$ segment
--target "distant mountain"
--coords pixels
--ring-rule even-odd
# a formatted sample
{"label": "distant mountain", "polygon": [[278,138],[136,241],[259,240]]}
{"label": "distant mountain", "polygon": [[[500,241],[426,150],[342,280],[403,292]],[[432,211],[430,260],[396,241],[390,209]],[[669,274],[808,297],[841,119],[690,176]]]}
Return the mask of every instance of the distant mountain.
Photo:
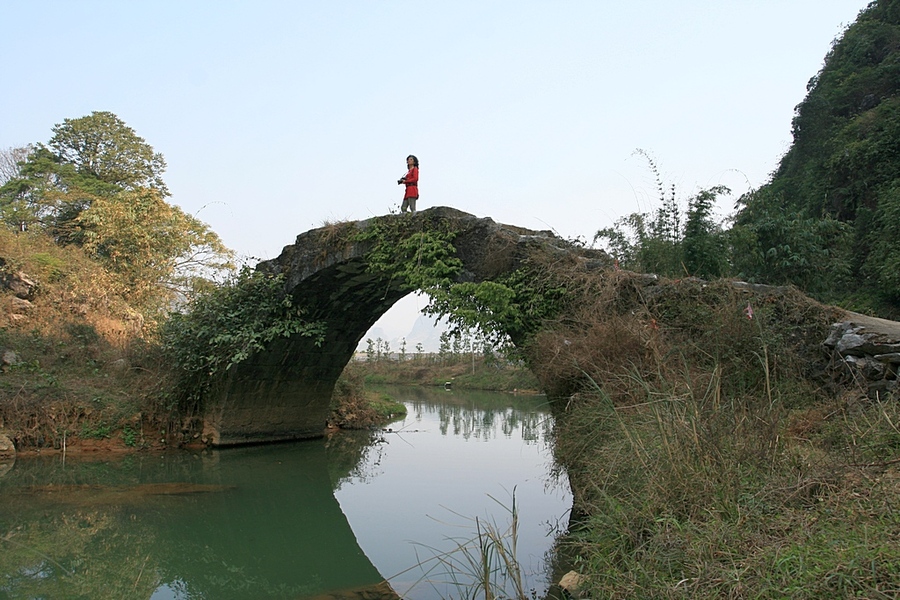
{"label": "distant mountain", "polygon": [[446,321],[442,321],[436,325],[433,318],[420,314],[413,324],[411,329],[407,334],[388,338],[384,329],[378,326],[372,327],[358,344],[357,351],[364,352],[367,348],[367,339],[376,340],[380,338],[388,341],[392,352],[399,352],[402,341],[406,339],[406,354],[416,354],[416,346],[421,342],[424,352],[434,353],[438,352],[440,344],[440,336],[448,327]]}
{"label": "distant mountain", "polygon": [[433,318],[421,314],[414,323],[412,328],[406,337],[407,345],[407,352],[414,353],[417,344],[422,343],[425,352],[438,352],[440,343],[440,335],[449,327],[445,319],[436,324]]}

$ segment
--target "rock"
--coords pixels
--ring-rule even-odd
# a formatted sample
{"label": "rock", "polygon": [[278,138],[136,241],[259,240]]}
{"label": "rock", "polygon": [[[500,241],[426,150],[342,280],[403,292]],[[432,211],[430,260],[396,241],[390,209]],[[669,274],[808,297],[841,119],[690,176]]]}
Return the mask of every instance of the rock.
{"label": "rock", "polygon": [[847,320],[833,324],[828,337],[823,344],[831,352],[836,364],[843,364],[846,368],[843,372],[850,372],[854,381],[866,390],[869,397],[886,398],[897,395],[897,366],[900,362],[900,323],[848,312]]}
{"label": "rock", "polygon": [[18,314],[27,312],[32,309],[34,305],[33,305],[31,301],[17,297],[13,297],[11,301],[11,312]]}
{"label": "rock", "polygon": [[108,368],[113,371],[118,372],[123,372],[129,370],[130,366],[127,360],[123,358],[121,358],[108,363]]}
{"label": "rock", "polygon": [[14,443],[6,434],[0,433],[0,476],[2,476],[12,469],[15,462],[16,455],[16,451]]}
{"label": "rock", "polygon": [[0,348],[0,369],[5,370],[10,366],[20,365],[21,361],[16,353],[12,349],[4,348]]}
{"label": "rock", "polygon": [[20,271],[16,273],[11,273],[0,270],[0,288],[5,288],[11,291],[17,298],[28,300],[32,300],[36,293],[38,287],[36,282],[31,279],[28,275]]}
{"label": "rock", "polygon": [[900,364],[900,352],[893,353],[876,355],[874,357],[875,359],[884,363],[895,364]]}
{"label": "rock", "polygon": [[563,591],[571,597],[578,598],[580,597],[581,587],[584,581],[584,577],[580,574],[574,571],[570,571],[563,576],[558,585]]}

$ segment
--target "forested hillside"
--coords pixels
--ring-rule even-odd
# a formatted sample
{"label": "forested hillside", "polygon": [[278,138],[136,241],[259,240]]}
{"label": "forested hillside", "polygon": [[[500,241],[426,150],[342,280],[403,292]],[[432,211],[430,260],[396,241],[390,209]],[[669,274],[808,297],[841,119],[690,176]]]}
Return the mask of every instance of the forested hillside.
{"label": "forested hillside", "polygon": [[900,311],[900,92],[900,0],[879,0],[870,4],[832,47],[820,72],[809,81],[807,97],[797,106],[792,128],[793,142],[767,185],[743,199],[744,205],[735,223],[757,245],[750,259],[737,265],[751,275],[774,283],[795,282],[828,300],[855,303],[896,318]]}
{"label": "forested hillside", "polygon": [[723,185],[697,191],[683,203],[675,186],[663,181],[653,157],[641,149],[657,182],[657,207],[654,212],[632,214],[595,234],[624,269],[673,277],[696,276],[706,279],[728,277],[776,285],[792,284],[822,301],[886,318],[900,319],[900,93],[900,0],[877,0],[870,4],[834,43],[819,73],[810,79],[806,98],[796,107],[792,128],[793,142],[768,182],[738,199],[737,210],[729,224],[715,221],[712,209],[717,198],[732,193]]}

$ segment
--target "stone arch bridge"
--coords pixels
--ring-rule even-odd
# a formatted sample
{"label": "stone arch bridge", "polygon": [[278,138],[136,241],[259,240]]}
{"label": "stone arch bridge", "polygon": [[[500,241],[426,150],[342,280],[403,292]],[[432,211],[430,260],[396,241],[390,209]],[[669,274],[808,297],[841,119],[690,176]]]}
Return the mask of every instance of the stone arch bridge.
{"label": "stone arch bridge", "polygon": [[[371,271],[367,266],[374,242],[349,242],[345,231],[363,231],[376,221],[371,220],[330,225],[303,233],[276,258],[256,265],[259,271],[284,275],[286,292],[308,311],[308,319],[326,323],[325,340],[318,346],[308,337],[298,336],[273,340],[267,347],[231,369],[215,386],[205,405],[203,440],[214,445],[224,446],[318,437],[323,434],[335,383],[367,331],[395,303],[410,292],[402,283]],[[608,256],[601,251],[578,247],[547,231],[534,231],[481,218],[451,208],[436,207],[413,214],[388,215],[377,220],[405,220],[411,230],[452,231],[456,256],[463,264],[458,281],[488,281],[513,271],[535,251],[574,254],[601,267],[611,266]]]}
{"label": "stone arch bridge", "polygon": [[[308,319],[326,324],[325,340],[318,346],[313,339],[301,335],[273,340],[266,348],[231,368],[214,386],[205,404],[203,441],[218,446],[236,445],[318,437],[323,433],[335,384],[366,332],[393,304],[412,291],[407,284],[368,267],[377,244],[356,234],[374,226],[395,227],[411,232],[453,232],[453,245],[462,264],[457,281],[490,281],[515,271],[529,256],[552,254],[583,261],[589,270],[611,268],[611,259],[603,252],[574,245],[548,231],[535,231],[499,223],[441,206],[413,214],[393,215],[362,221],[330,225],[303,233],[276,258],[256,265],[259,271],[284,275],[285,291],[307,311]],[[812,339],[808,342],[828,363],[823,374],[864,385],[870,395],[900,395],[900,323],[860,315],[832,307],[824,312],[833,324],[826,340]],[[731,284],[749,296],[783,294],[787,289],[736,282]],[[645,275],[648,285],[657,285],[655,276]]]}

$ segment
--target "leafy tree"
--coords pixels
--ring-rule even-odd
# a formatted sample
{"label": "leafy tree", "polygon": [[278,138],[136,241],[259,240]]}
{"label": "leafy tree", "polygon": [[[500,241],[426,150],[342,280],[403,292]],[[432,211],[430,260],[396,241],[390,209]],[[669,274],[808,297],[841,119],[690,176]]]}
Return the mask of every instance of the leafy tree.
{"label": "leafy tree", "polygon": [[[187,296],[199,285],[232,269],[232,253],[206,224],[165,201],[168,191],[162,177],[165,167],[164,158],[113,113],[95,112],[85,118],[69,119],[53,127],[53,136],[46,145],[38,144],[17,165],[18,169],[0,188],[0,215],[9,226],[18,229],[43,229],[59,243],[83,246],[88,253],[122,278],[124,296],[140,308],[154,310],[169,306],[174,298]],[[15,156],[21,159],[21,149]]]}
{"label": "leafy tree", "polygon": [[731,235],[735,267],[742,278],[773,284],[794,284],[808,291],[824,291],[839,285],[850,274],[847,253],[850,237],[850,228],[836,219],[803,217],[786,209],[782,196],[764,188],[751,194],[743,200],[747,206],[738,214]]}
{"label": "leafy tree", "polygon": [[871,245],[871,249],[862,268],[863,275],[871,279],[877,287],[890,301],[900,304],[900,242],[900,184],[900,178],[891,187],[883,192],[874,219],[881,224],[879,235],[875,236]]}
{"label": "leafy tree", "polygon": [[0,187],[7,182],[20,176],[21,172],[21,165],[33,149],[29,146],[24,147],[8,148],[0,151]]}
{"label": "leafy tree", "polygon": [[608,251],[619,263],[622,268],[639,272],[655,273],[666,276],[680,276],[685,274],[685,269],[682,245],[683,229],[683,214],[678,202],[675,186],[671,184],[667,192],[655,161],[646,151],[638,149],[634,152],[644,157],[656,181],[659,204],[654,213],[634,213],[618,220],[613,227],[599,230],[594,237],[594,242],[604,240]]}
{"label": "leafy tree", "polygon": [[451,349],[452,363],[458,363],[462,355],[464,349],[462,337],[458,334],[456,335],[451,335],[452,344]]}
{"label": "leafy tree", "polygon": [[71,231],[70,238],[78,241],[88,253],[123,277],[126,286],[125,296],[138,305],[146,305],[156,299],[167,300],[173,293],[187,297],[195,290],[198,280],[219,276],[234,268],[230,260],[232,254],[207,225],[173,205],[166,203],[158,191],[146,188],[124,191],[112,197],[99,197],[75,219]]}
{"label": "leafy tree", "polygon": [[164,197],[170,195],[162,177],[166,164],[162,154],[158,153],[118,117],[111,112],[95,111],[91,115],[75,119],[66,119],[52,128],[53,135],[48,144],[60,162],[73,165],[78,173],[108,185],[108,191],[131,190],[144,187],[156,190]]}
{"label": "leafy tree", "polygon": [[451,341],[449,332],[445,331],[440,334],[439,341],[439,350],[438,352],[440,363],[443,364],[448,361],[451,351]]}
{"label": "leafy tree", "polygon": [[0,208],[4,221],[14,229],[30,229],[37,227],[52,232],[57,224],[70,220],[91,204],[96,195],[86,190],[91,187],[90,182],[76,172],[73,165],[63,163],[45,146],[39,145],[19,164],[18,176],[11,178],[0,187]]}
{"label": "leafy tree", "polygon": [[726,237],[721,227],[712,217],[712,210],[717,196],[731,194],[730,189],[724,186],[716,186],[702,191],[689,200],[687,215],[682,243],[684,266],[688,273],[704,279],[718,278],[728,274],[729,266],[728,246]]}
{"label": "leafy tree", "polygon": [[[896,280],[891,274],[895,263],[891,249],[900,245],[899,233],[891,220],[894,189],[900,184],[900,3],[896,0],[877,0],[869,4],[834,43],[817,75],[810,80],[804,100],[797,106],[792,124],[793,142],[769,182],[757,193],[746,199],[737,221],[743,229],[737,234],[745,243],[755,236],[761,246],[749,249],[758,262],[755,274],[766,278],[767,268],[777,267],[772,275],[779,280],[792,282],[820,296],[826,293],[868,305],[868,300],[859,300],[861,293],[875,300],[884,316],[900,316]],[[814,262],[827,265],[838,277],[805,277]],[[784,233],[790,237],[779,241],[772,237]]]}
{"label": "leafy tree", "polygon": [[[730,268],[730,259],[726,234],[721,225],[713,219],[713,207],[717,197],[732,193],[726,186],[717,186],[701,190],[688,200],[688,207],[682,227],[683,216],[678,204],[674,186],[665,194],[662,184],[658,181],[658,188],[661,192],[660,205],[654,214],[634,213],[618,220],[613,226],[599,230],[594,237],[594,242],[602,241],[608,253],[614,257],[622,268],[638,272],[654,273],[670,277],[689,275],[710,279],[728,275]],[[657,173],[655,164],[651,162],[653,172]]]}
{"label": "leafy tree", "polygon": [[75,119],[66,119],[52,128],[53,134],[47,145],[37,144],[19,165],[19,172],[0,187],[0,203],[7,221],[14,221],[17,227],[23,223],[57,229],[53,232],[65,240],[66,226],[70,224],[99,197],[112,197],[124,191],[152,189],[164,197],[170,195],[162,177],[166,166],[164,158],[115,115],[109,112],[95,112],[88,116]]}

